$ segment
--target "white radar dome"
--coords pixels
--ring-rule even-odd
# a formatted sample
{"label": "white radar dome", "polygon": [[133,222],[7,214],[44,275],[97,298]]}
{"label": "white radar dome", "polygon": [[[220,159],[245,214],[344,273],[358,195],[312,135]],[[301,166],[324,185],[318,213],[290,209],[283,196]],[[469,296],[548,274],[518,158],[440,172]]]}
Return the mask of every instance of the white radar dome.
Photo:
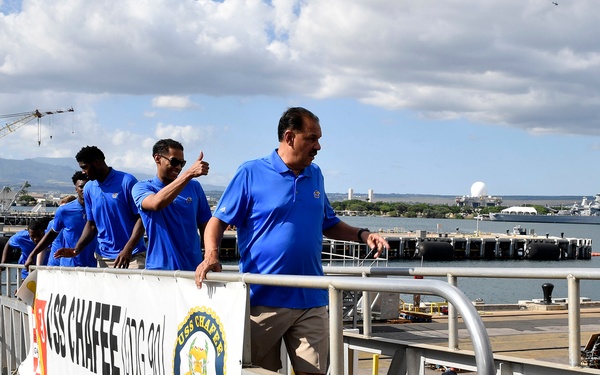
{"label": "white radar dome", "polygon": [[487,190],[487,188],[484,182],[478,182],[480,181],[473,183],[471,187],[471,196],[474,197],[488,196]]}

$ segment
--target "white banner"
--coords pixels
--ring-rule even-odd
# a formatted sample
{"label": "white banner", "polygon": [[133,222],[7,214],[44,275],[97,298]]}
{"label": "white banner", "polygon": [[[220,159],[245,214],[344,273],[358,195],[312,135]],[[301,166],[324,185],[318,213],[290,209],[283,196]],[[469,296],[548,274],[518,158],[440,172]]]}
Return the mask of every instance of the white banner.
{"label": "white banner", "polygon": [[192,279],[131,274],[89,273],[82,271],[38,270],[37,290],[34,308],[35,323],[34,336],[38,343],[34,364],[35,372],[43,375],[66,374],[158,375],[173,374],[241,374],[244,324],[246,320],[246,286],[242,283],[223,283],[205,282],[202,289],[197,289]]}

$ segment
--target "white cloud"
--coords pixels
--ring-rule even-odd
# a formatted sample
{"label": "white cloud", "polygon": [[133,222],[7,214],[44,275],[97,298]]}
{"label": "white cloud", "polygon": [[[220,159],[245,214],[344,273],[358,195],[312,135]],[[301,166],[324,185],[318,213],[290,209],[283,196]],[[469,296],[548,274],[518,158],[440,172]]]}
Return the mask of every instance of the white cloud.
{"label": "white cloud", "polygon": [[[106,92],[133,95],[156,95],[153,107],[178,109],[197,108],[188,95],[306,95],[318,98],[352,97],[375,106],[418,110],[427,118],[440,118],[440,113],[523,128],[538,127],[561,131],[593,132],[600,117],[593,107],[582,104],[585,100],[598,100],[600,80],[595,73],[600,65],[600,51],[594,37],[599,19],[593,1],[587,0],[553,6],[550,2],[535,0],[420,2],[281,0],[266,2],[257,0],[187,1],[175,4],[167,0],[144,1],[24,0],[21,12],[8,12],[0,17],[0,91],[11,94],[58,90],[73,94]],[[566,96],[553,93],[568,93],[569,110],[586,114],[575,128],[568,120],[569,112],[554,121],[538,114],[545,109],[564,107]],[[506,113],[511,106],[520,107],[518,113]],[[523,95],[528,95],[528,105],[523,105]],[[535,99],[526,93],[541,92]]]}
{"label": "white cloud", "polygon": [[215,129],[209,126],[194,126],[190,125],[182,126],[159,124],[156,126],[155,134],[157,139],[171,138],[179,141],[188,143],[205,141],[214,135]]}
{"label": "white cloud", "polygon": [[159,108],[182,109],[187,109],[196,108],[199,106],[190,100],[189,96],[160,96],[152,99],[152,106]]}

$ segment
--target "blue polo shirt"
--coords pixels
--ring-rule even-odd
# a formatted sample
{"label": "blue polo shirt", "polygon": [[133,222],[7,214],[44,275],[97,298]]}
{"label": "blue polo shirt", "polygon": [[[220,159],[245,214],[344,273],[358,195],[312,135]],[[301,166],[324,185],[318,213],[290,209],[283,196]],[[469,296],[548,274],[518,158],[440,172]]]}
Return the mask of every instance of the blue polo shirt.
{"label": "blue polo shirt", "polygon": [[[238,243],[240,254],[240,272],[267,274],[308,275],[323,275],[321,259],[323,232],[340,222],[329,203],[324,190],[324,179],[319,167],[314,164],[306,168],[297,176],[284,163],[275,150],[269,156],[242,164],[223,194],[213,216],[227,223],[237,227]],[[251,285],[251,306],[260,306],[296,308],[302,309],[328,305],[327,290]]]}
{"label": "blue polo shirt", "polygon": [[[60,234],[54,242],[61,238],[63,247],[70,248],[74,248],[80,238],[87,221],[84,207],[77,199],[58,208],[55,214],[55,218],[52,222],[52,230]],[[64,257],[59,259],[59,265],[69,267],[96,267],[97,263],[94,254],[98,247],[98,242],[95,238],[84,248],[80,254],[72,258]]]}
{"label": "blue polo shirt", "polygon": [[[95,222],[98,232],[98,252],[103,258],[115,259],[126,244],[130,237],[137,219],[138,212],[131,194],[132,189],[137,180],[130,174],[112,169],[106,179],[101,184],[98,180],[90,181],[84,186],[84,198],[87,220]],[[133,255],[146,250],[142,237],[132,253]]]}
{"label": "blue polo shirt", "polygon": [[[21,254],[17,263],[20,264],[24,264],[35,247],[35,243],[31,239],[29,235],[29,231],[27,229],[18,232],[11,236],[8,241],[8,244],[13,247],[21,249]],[[23,280],[28,274],[27,270],[24,267],[21,272]]]}
{"label": "blue polo shirt", "polygon": [[211,217],[211,211],[205,194],[199,182],[192,179],[184,188],[171,204],[164,208],[156,211],[143,210],[142,202],[147,196],[157,193],[166,186],[157,176],[152,179],[138,182],[132,190],[132,195],[138,208],[145,227],[148,240],[146,260],[146,269],[175,270],[181,270],[194,271],[202,259],[200,240],[198,230],[199,226],[206,223]]}

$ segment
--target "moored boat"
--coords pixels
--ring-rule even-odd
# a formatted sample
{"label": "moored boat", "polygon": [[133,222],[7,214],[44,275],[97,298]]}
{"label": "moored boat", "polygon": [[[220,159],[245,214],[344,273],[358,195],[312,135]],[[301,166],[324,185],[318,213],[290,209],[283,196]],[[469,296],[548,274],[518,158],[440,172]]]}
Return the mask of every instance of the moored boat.
{"label": "moored boat", "polygon": [[527,207],[515,206],[507,208],[498,213],[489,213],[489,219],[493,221],[518,222],[562,223],[573,224],[600,224],[600,194],[596,194],[595,199],[591,202],[588,201],[587,197],[583,197],[581,204],[575,203],[570,209],[562,210],[544,215],[538,214],[537,210],[533,207]]}

